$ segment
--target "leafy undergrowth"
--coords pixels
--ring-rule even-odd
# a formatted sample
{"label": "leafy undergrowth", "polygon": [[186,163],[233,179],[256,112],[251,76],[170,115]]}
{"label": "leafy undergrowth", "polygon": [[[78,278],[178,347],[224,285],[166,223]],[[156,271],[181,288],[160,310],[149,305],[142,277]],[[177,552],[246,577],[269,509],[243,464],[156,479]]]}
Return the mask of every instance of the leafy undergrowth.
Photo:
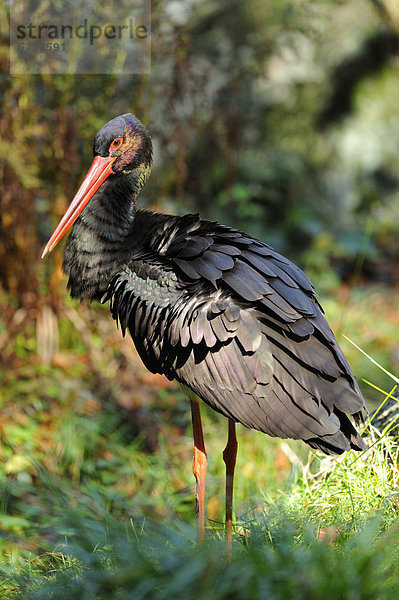
{"label": "leafy undergrowth", "polygon": [[[198,549],[195,539],[191,425],[187,403],[174,384],[144,371],[129,340],[122,340],[104,308],[96,311],[69,302],[58,321],[52,316],[35,327],[30,316],[16,311],[0,331],[1,374],[0,519],[0,597],[28,599],[189,598],[393,598],[397,593],[398,543],[398,443],[392,431],[379,432],[368,426],[370,450],[332,458],[309,451],[304,444],[271,439],[257,432],[238,427],[239,447],[235,493],[236,520],[233,548],[233,565],[229,566],[222,537],[224,466],[221,455],[225,442],[226,420],[204,406],[202,410],[209,463],[207,486],[207,543]],[[323,301],[333,327],[354,339],[386,368],[397,373],[397,298],[376,292],[367,296],[360,291],[349,297],[342,291],[341,302]],[[354,370],[383,389],[392,389],[388,377],[339,335]],[[383,401],[385,395],[363,384],[364,395]],[[378,311],[378,319],[368,317]]]}
{"label": "leafy undergrowth", "polygon": [[[209,523],[205,545],[197,546],[195,526],[176,516],[175,509],[157,519],[146,517],[144,508],[115,494],[112,500],[108,491],[92,484],[84,484],[77,490],[44,471],[40,471],[40,485],[31,489],[31,510],[26,517],[37,519],[41,548],[40,554],[32,547],[28,556],[23,556],[6,549],[0,568],[2,598],[26,600],[77,599],[93,600],[122,599],[229,599],[233,598],[308,599],[386,599],[396,597],[399,591],[399,528],[397,487],[398,481],[397,456],[399,449],[397,439],[388,432],[381,433],[371,427],[368,451],[359,455],[351,452],[335,460],[310,453],[308,462],[302,463],[297,455],[290,456],[302,472],[290,494],[277,494],[274,502],[265,501],[236,520],[234,536],[232,565],[227,559],[226,547],[219,529]],[[17,499],[23,486],[14,481],[7,491]]]}
{"label": "leafy undergrowth", "polygon": [[240,526],[234,535],[232,564],[227,560],[226,546],[217,531],[209,530],[205,544],[197,546],[194,526],[176,520],[167,524],[144,519],[116,519],[98,497],[91,496],[74,506],[66,502],[59,510],[55,530],[49,529],[59,539],[53,550],[26,560],[10,560],[0,566],[3,576],[2,597],[17,600],[49,600],[61,598],[66,600],[157,599],[267,599],[326,600],[341,598],[365,600],[396,598],[399,591],[399,553],[398,548],[399,522],[397,518],[388,528],[382,514],[366,521],[360,529],[330,531],[326,534],[315,527],[310,518],[280,502],[255,521]]}
{"label": "leafy undergrowth", "polygon": [[380,535],[378,520],[371,522],[360,532],[349,538],[339,539],[334,544],[318,539],[310,527],[299,527],[298,522],[287,516],[281,515],[270,523],[266,520],[249,529],[244,542],[234,542],[232,564],[228,563],[223,542],[213,537],[199,548],[191,542],[192,530],[184,528],[154,527],[149,523],[137,533],[133,528],[129,533],[116,521],[108,522],[106,528],[86,518],[84,523],[71,517],[69,528],[75,532],[73,545],[61,545],[57,551],[34,559],[17,573],[13,573],[3,585],[3,597],[28,600],[75,599],[95,600],[128,599],[222,599],[265,598],[285,600],[289,598],[334,600],[338,598],[381,599],[397,597],[399,589],[397,574],[399,558],[395,543],[398,527]]}

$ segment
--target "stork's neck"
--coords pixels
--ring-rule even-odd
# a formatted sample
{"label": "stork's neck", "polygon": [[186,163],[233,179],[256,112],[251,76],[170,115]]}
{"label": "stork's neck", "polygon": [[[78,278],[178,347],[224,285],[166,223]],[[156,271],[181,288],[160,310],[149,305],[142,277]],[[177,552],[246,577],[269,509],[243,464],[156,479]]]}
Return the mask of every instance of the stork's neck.
{"label": "stork's neck", "polygon": [[126,262],[131,251],[133,242],[131,234],[135,213],[135,204],[138,196],[149,175],[150,168],[141,166],[127,174],[112,176],[104,182],[85,208],[73,227],[65,249],[64,258],[64,271],[69,277],[69,285],[72,297],[95,299],[99,299],[104,293],[110,280]]}
{"label": "stork's neck", "polygon": [[110,176],[102,185],[90,201],[82,213],[81,218],[83,222],[89,227],[95,230],[100,238],[108,236],[110,240],[121,241],[127,235],[134,217],[135,209],[135,205],[140,189],[123,176]]}

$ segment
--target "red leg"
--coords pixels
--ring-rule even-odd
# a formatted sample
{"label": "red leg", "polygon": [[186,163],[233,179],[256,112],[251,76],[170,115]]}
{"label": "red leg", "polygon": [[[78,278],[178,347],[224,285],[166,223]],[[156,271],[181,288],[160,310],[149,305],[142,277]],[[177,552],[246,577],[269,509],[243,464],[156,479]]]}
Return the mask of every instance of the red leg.
{"label": "red leg", "polygon": [[228,440],[225,448],[223,452],[223,458],[226,465],[226,510],[225,533],[226,539],[228,546],[228,555],[231,560],[232,528],[232,517],[233,495],[234,469],[235,470],[237,450],[238,445],[236,436],[235,423],[233,420],[229,418],[228,423]]}
{"label": "red leg", "polygon": [[205,486],[207,466],[207,457],[205,449],[199,404],[196,399],[190,398],[192,417],[194,444],[194,454],[193,471],[196,481],[196,510],[197,518],[198,540],[200,542],[204,541],[205,527]]}

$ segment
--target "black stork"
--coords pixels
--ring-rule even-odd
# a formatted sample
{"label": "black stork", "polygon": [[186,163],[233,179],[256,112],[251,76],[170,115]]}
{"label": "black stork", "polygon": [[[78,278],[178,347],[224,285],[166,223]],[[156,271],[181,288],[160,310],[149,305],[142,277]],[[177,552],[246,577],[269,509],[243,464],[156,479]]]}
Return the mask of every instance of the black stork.
{"label": "black stork", "polygon": [[302,439],[311,447],[338,454],[350,449],[361,451],[368,448],[347,415],[359,422],[365,404],[354,376],[323,314],[310,280],[297,266],[264,243],[238,230],[202,219],[196,214],[174,216],[136,209],[136,201],[152,170],[152,145],[150,135],[138,118],[129,113],[113,118],[97,132],[94,142],[94,160],[82,184],[45,248],[42,257],[52,250],[73,224],[65,250],[63,268],[69,279],[68,285],[72,297],[110,303],[111,316],[120,324],[123,334],[128,330],[145,365],[153,373],[159,373],[179,383],[191,405],[194,440],[194,466],[199,540],[204,536],[205,481],[207,462],[200,415],[199,398],[228,418],[228,440],[223,455],[226,466],[226,538],[231,544],[233,478],[237,451],[236,422],[276,437]]}

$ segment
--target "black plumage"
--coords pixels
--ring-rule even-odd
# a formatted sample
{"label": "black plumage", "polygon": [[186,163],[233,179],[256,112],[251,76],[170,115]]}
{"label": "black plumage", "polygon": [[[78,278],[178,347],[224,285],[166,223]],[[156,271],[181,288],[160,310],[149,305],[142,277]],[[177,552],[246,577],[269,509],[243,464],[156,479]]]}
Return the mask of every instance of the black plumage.
{"label": "black plumage", "polygon": [[[359,417],[364,404],[356,382],[319,306],[312,286],[304,274],[267,246],[267,254],[259,254],[259,243],[246,235],[217,224],[201,220],[195,215],[184,218],[137,211],[132,228],[132,238],[135,239],[135,228],[147,223],[148,239],[132,250],[128,263],[120,268],[110,283],[103,300],[110,301],[112,314],[124,330],[128,329],[146,366],[154,373],[161,373],[186,385],[217,411],[245,425],[272,435],[300,439],[327,452],[341,452],[350,448],[364,449],[365,445],[345,413]],[[219,254],[221,238],[226,239],[226,233],[232,233],[229,244],[238,251],[227,255],[231,260],[217,267],[212,263],[213,246]],[[144,306],[144,313],[158,317],[137,323],[137,306]],[[161,260],[153,240],[166,249]],[[165,235],[157,237],[159,222],[163,222]],[[196,239],[192,251],[188,251],[191,236]],[[189,255],[182,267],[181,250]],[[209,263],[215,269],[207,272],[202,268]],[[153,224],[153,231],[148,229],[149,222]],[[144,349],[143,337],[148,342]],[[184,352],[184,363],[179,359]],[[134,304],[132,298],[140,299]]]}
{"label": "black plumage", "polygon": [[[183,384],[218,412],[247,426],[274,436],[299,439],[328,453],[340,453],[348,449],[363,450],[367,447],[347,415],[358,420],[365,405],[356,381],[320,307],[311,282],[299,268],[268,246],[244,233],[213,222],[201,220],[198,215],[173,216],[135,209],[136,198],[151,172],[151,140],[143,125],[133,115],[123,115],[104,126],[95,137],[95,155],[113,161],[112,171],[77,218],[65,249],[64,266],[72,296],[109,302],[113,318],[119,322],[122,333],[129,332],[144,363],[151,372],[160,373]],[[114,138],[124,140],[120,152],[110,153]]]}

